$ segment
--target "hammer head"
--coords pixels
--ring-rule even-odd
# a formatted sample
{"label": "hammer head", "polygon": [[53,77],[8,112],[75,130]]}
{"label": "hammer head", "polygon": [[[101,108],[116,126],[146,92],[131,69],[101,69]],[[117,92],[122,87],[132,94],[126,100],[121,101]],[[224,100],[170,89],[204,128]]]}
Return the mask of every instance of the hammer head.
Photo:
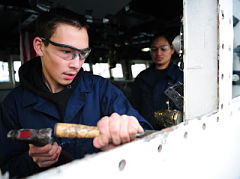
{"label": "hammer head", "polygon": [[51,128],[44,128],[42,129],[38,129],[40,130],[34,129],[26,129],[12,130],[8,132],[7,137],[9,139],[15,141],[20,141],[24,142],[38,146],[43,146],[49,143],[52,143],[53,141],[53,133]]}

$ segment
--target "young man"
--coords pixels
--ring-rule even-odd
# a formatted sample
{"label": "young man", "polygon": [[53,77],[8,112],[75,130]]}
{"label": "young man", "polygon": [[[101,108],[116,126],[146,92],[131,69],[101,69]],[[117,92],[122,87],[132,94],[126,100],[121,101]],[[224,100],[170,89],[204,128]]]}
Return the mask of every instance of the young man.
{"label": "young man", "polygon": [[141,72],[136,78],[132,88],[132,94],[131,98],[133,106],[137,109],[140,114],[152,124],[155,129],[159,130],[163,128],[163,126],[159,125],[154,117],[154,112],[161,110],[170,109],[177,109],[173,102],[172,103],[164,93],[167,88],[172,85],[179,81],[179,82],[183,82],[183,72],[179,68],[179,67],[171,62],[171,59],[174,52],[174,49],[171,43],[172,42],[166,34],[158,34],[152,41],[150,54],[154,63],[147,69]]}
{"label": "young man", "polygon": [[[33,42],[34,48],[39,57],[33,59],[21,66],[19,73],[20,77],[20,86],[15,88],[5,99],[1,106],[0,125],[0,146],[1,150],[0,157],[0,165],[2,172],[10,171],[10,176],[24,177],[73,160],[84,157],[84,155],[97,152],[104,148],[118,145],[129,142],[135,139],[137,133],[143,133],[143,128],[151,128],[151,125],[142,118],[132,107],[122,92],[113,85],[106,79],[83,71],[81,67],[90,52],[88,34],[84,18],[70,11],[63,9],[53,9],[40,15],[36,23],[36,36]],[[82,124],[93,126],[98,126],[101,135],[92,139],[74,139],[58,138],[53,142],[42,147],[38,147],[31,144],[26,144],[19,142],[14,142],[7,140],[7,133],[12,129],[18,129],[25,128],[29,129],[52,128],[58,122]]]}

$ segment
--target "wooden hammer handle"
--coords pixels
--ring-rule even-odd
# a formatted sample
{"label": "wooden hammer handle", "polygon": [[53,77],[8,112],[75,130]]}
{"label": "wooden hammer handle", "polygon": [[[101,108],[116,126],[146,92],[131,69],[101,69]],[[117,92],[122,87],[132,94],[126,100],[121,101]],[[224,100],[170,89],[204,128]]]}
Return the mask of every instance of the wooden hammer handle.
{"label": "wooden hammer handle", "polygon": [[55,126],[54,130],[54,134],[56,137],[69,138],[92,138],[96,137],[100,135],[100,131],[99,131],[98,127],[92,126],[88,126],[79,124],[61,123],[56,123]]}

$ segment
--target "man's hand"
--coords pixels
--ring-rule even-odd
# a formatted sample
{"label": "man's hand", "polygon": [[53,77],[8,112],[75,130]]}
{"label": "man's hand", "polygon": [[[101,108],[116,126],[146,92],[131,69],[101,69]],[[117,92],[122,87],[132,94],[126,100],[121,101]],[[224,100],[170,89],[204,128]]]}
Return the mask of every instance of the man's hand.
{"label": "man's hand", "polygon": [[98,123],[97,125],[100,131],[101,135],[93,139],[93,145],[97,148],[106,148],[109,144],[118,145],[126,143],[131,141],[135,139],[137,133],[143,133],[144,131],[138,121],[134,116],[120,115],[116,113],[113,113],[110,117],[106,116],[101,119]]}
{"label": "man's hand", "polygon": [[47,167],[57,162],[62,149],[55,141],[53,144],[48,144],[42,147],[38,147],[32,144],[29,144],[29,156],[31,156],[32,157],[34,162],[40,167]]}

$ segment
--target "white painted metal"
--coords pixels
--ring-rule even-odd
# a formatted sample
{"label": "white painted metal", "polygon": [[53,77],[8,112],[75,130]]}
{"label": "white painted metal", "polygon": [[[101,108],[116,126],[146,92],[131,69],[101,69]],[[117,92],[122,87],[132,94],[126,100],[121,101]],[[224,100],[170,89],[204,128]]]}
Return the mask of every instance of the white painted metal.
{"label": "white painted metal", "polygon": [[184,100],[184,105],[185,121],[205,114],[217,109],[218,105],[218,97],[217,88],[218,90],[217,77],[218,68],[217,61],[217,47],[218,43],[217,28],[218,23],[217,4],[217,0],[183,0],[184,14],[183,22],[184,24]]}
{"label": "white painted metal", "polygon": [[[82,160],[77,160],[73,162],[28,178],[30,179],[75,178],[79,178],[83,177],[90,178],[112,178],[116,179],[121,178],[155,178],[174,179],[178,178],[191,179],[238,179],[240,176],[240,142],[240,120],[237,118],[240,114],[240,101],[233,103],[231,114],[228,119],[219,119],[219,113],[214,113],[204,116],[199,119],[190,120],[186,123],[181,123],[180,125],[157,132],[146,137],[106,152],[89,156]],[[120,161],[125,161],[125,167],[123,162]]]}
{"label": "white painted metal", "polygon": [[[219,16],[218,15],[219,26],[218,24],[219,43],[218,47],[219,47],[218,51],[219,65],[218,77],[219,85],[218,91],[219,97],[219,108],[220,112],[223,110],[227,110],[227,112],[232,100],[232,71],[233,62],[232,64],[233,58],[233,27],[232,6],[232,1],[223,0],[219,0],[218,10]],[[220,117],[223,118],[229,117],[226,115],[222,115],[227,113],[223,113]]]}

